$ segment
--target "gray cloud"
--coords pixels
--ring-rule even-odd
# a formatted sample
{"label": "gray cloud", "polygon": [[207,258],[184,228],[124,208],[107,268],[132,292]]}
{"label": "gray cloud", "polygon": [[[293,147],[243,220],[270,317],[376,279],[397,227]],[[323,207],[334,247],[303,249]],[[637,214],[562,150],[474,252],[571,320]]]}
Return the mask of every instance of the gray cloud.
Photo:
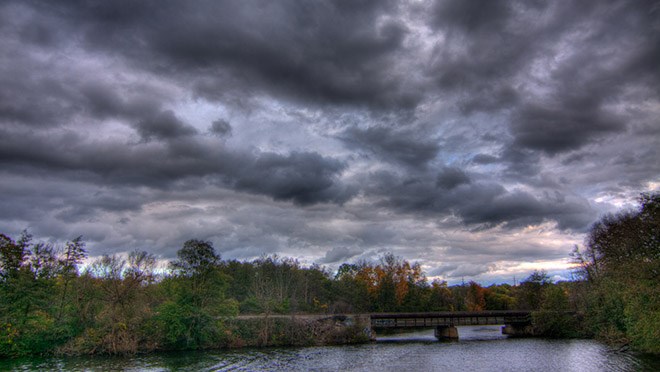
{"label": "gray cloud", "polygon": [[[110,118],[141,119],[150,116],[153,121],[161,108],[161,103],[157,100],[158,92],[154,89],[149,87],[132,85],[129,87],[114,86],[111,84],[100,81],[83,83],[80,88],[80,95],[86,105],[86,110],[94,117],[102,119]],[[160,116],[174,115],[170,109],[169,114],[165,112],[160,113]],[[134,94],[137,89],[139,94]]]}
{"label": "gray cloud", "polygon": [[218,120],[213,121],[211,126],[209,129],[212,134],[219,137],[223,137],[230,136],[232,132],[232,128],[231,124],[227,121],[222,119],[218,119]]}
{"label": "gray cloud", "polygon": [[480,225],[487,228],[502,225],[508,228],[517,228],[529,225],[537,225],[545,221],[555,221],[560,229],[583,229],[595,218],[594,212],[584,200],[555,197],[556,193],[551,196],[547,193],[540,197],[521,191],[508,191],[499,184],[490,182],[469,182],[469,178],[459,170],[451,168],[442,172],[435,182],[431,176],[402,179],[393,174],[385,172],[372,175],[372,183],[373,187],[369,189],[374,195],[382,198],[382,205],[399,210],[406,213],[423,214],[439,217],[455,214],[467,225]]}
{"label": "gray cloud", "polygon": [[212,239],[227,258],[250,258],[274,252],[332,264],[389,250],[422,263],[444,277],[500,275],[522,261],[559,260],[582,238],[581,233],[599,215],[631,202],[638,193],[658,188],[660,74],[659,7],[651,2],[611,1],[607,2],[463,1],[206,1],[21,2],[9,0],[0,4],[0,232],[15,234],[27,227],[36,235],[60,241],[85,233],[94,254],[139,248],[156,250],[169,258],[186,238]]}
{"label": "gray cloud", "polygon": [[[114,51],[132,60],[141,61],[155,71],[188,75],[197,94],[209,98],[223,97],[225,93],[217,90],[248,93],[243,89],[255,85],[272,93],[285,94],[297,99],[312,99],[344,104],[361,103],[380,106],[391,105],[406,107],[422,99],[420,93],[405,87],[404,77],[388,64],[402,45],[408,31],[403,25],[394,21],[376,22],[394,6],[385,1],[361,3],[359,7],[347,6],[342,1],[302,5],[292,1],[265,4],[251,1],[234,1],[219,3],[208,1],[191,4],[163,1],[135,3],[115,2],[106,4],[86,2],[72,6],[63,3],[53,7],[83,30],[88,48]],[[138,41],[142,48],[133,47]]]}
{"label": "gray cloud", "polygon": [[480,164],[484,165],[498,163],[499,159],[496,157],[491,155],[485,154],[476,154],[472,159],[473,163]]}
{"label": "gray cloud", "polygon": [[387,160],[414,167],[423,167],[437,156],[440,149],[439,144],[434,140],[424,136],[420,133],[413,132],[409,130],[397,130],[392,128],[382,127],[370,127],[366,129],[350,128],[342,134],[342,140],[348,144],[359,148],[363,148],[376,155]]}
{"label": "gray cloud", "polygon": [[522,148],[510,143],[503,143],[504,148],[501,153],[500,158],[507,167],[506,174],[515,179],[530,177],[535,176],[540,172],[541,168],[539,164],[542,155],[530,149]]}
{"label": "gray cloud", "polygon": [[272,196],[276,200],[291,200],[300,205],[306,205],[321,202],[330,202],[343,203],[353,196],[352,191],[335,183],[335,176],[344,169],[344,165],[337,160],[325,158],[316,153],[293,153],[287,156],[269,153],[263,153],[250,166],[240,171],[234,182],[235,188],[257,193],[261,193]]}
{"label": "gray cloud", "polygon": [[135,127],[141,138],[146,141],[153,139],[165,140],[185,136],[197,134],[197,131],[192,127],[184,123],[170,110],[166,110],[146,119],[136,123]]}
{"label": "gray cloud", "polygon": [[340,263],[347,262],[353,257],[359,254],[360,252],[353,249],[349,249],[348,247],[335,247],[330,250],[326,252],[324,257],[318,262],[323,263]]}
{"label": "gray cloud", "polygon": [[556,220],[560,229],[572,228],[577,229],[585,228],[595,217],[594,211],[590,210],[589,206],[574,200],[569,201],[558,198],[547,197],[539,198],[521,191],[515,191],[508,193],[502,193],[489,200],[477,203],[468,203],[460,207],[460,212],[466,223],[481,223],[492,224],[505,223],[510,227],[523,227],[529,225],[537,225],[546,220]]}
{"label": "gray cloud", "polygon": [[[2,72],[0,76],[0,118],[5,125],[15,124],[42,127],[46,127],[60,122],[76,111],[74,103],[76,99],[75,93],[69,86],[67,81],[47,74],[48,65],[27,59],[24,53],[19,52],[15,58],[17,63],[3,64],[0,68]],[[9,48],[8,53],[14,52]],[[29,81],[24,78],[30,76]]]}
{"label": "gray cloud", "polygon": [[494,265],[490,264],[446,264],[431,270],[430,275],[435,276],[443,276],[455,278],[469,278],[477,276],[488,272],[494,270]]}
{"label": "gray cloud", "polygon": [[514,145],[535,150],[539,150],[551,155],[570,150],[578,149],[602,135],[614,132],[620,132],[626,128],[617,115],[604,111],[594,99],[595,94],[587,97],[576,97],[571,95],[563,96],[560,103],[546,102],[539,104],[530,104],[520,107],[514,118],[510,127],[515,139]]}
{"label": "gray cloud", "polygon": [[468,175],[460,169],[456,168],[448,167],[444,167],[439,173],[436,181],[436,185],[444,189],[450,190],[460,185],[465,184],[469,184],[471,181]]}
{"label": "gray cloud", "polygon": [[[632,87],[648,88],[651,81],[657,81],[660,76],[657,69],[649,69],[651,59],[658,61],[657,33],[649,30],[658,30],[657,7],[650,3],[634,4],[622,1],[605,4],[585,3],[577,5],[528,2],[493,1],[486,4],[476,1],[437,1],[431,19],[432,26],[450,37],[443,47],[438,47],[434,75],[441,87],[460,93],[459,104],[466,114],[511,109],[513,114],[509,128],[514,140],[515,151],[529,149],[551,155],[579,149],[603,137],[626,130],[626,122],[611,107],[627,100],[624,92]],[[541,86],[525,85],[524,81],[539,75],[548,74]],[[658,99],[657,83],[652,94]],[[561,55],[559,63],[551,59]],[[639,41],[632,45],[628,42],[632,39]]]}
{"label": "gray cloud", "polygon": [[[66,133],[57,138],[32,135],[23,131],[1,131],[0,163],[10,166],[20,165],[35,170],[67,172],[74,178],[118,185],[148,185],[152,187],[171,187],[191,177],[198,178],[204,183],[206,177],[237,190],[270,196],[276,200],[288,200],[303,205],[325,202],[344,203],[355,193],[348,188],[337,184],[337,177],[345,167],[340,161],[313,153],[294,152],[288,155],[265,153],[230,152],[207,143],[192,139],[170,142],[166,145],[143,143],[137,145],[109,143],[100,148],[96,145],[86,143],[80,138]],[[170,113],[166,113],[163,120],[149,123],[153,127],[139,128],[143,139],[155,138],[173,140],[180,136],[191,136],[192,132]]]}

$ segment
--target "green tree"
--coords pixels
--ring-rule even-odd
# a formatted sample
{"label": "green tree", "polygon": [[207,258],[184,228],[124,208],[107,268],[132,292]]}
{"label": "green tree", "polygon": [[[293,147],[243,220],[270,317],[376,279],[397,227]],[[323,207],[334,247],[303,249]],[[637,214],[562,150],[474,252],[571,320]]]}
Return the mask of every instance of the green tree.
{"label": "green tree", "polygon": [[90,276],[96,279],[95,285],[98,289],[95,296],[97,301],[103,304],[95,315],[97,320],[93,325],[93,338],[86,340],[86,344],[98,352],[102,351],[111,354],[120,354],[131,353],[150,348],[146,345],[150,336],[145,333],[144,324],[152,317],[147,287],[153,280],[156,260],[154,256],[144,251],[133,251],[126,258],[116,255],[109,256],[105,255],[91,264],[87,271]]}
{"label": "green tree", "polygon": [[513,294],[513,290],[511,285],[507,284],[502,284],[498,285],[492,285],[488,287],[485,293],[485,297],[486,307],[487,310],[512,310],[517,308],[517,302]]}
{"label": "green tree", "polygon": [[630,341],[636,347],[645,351],[660,353],[660,345],[657,341],[660,337],[660,291],[657,286],[660,281],[660,194],[643,194],[639,199],[639,209],[605,216],[593,225],[586,239],[584,250],[575,249],[572,256],[579,267],[577,273],[587,281],[589,290],[584,301],[589,324],[593,332],[603,338],[618,342]]}
{"label": "green tree", "polygon": [[78,267],[84,260],[87,256],[87,252],[85,248],[85,244],[80,235],[78,237],[66,243],[64,250],[59,261],[59,276],[61,287],[60,301],[57,316],[57,320],[60,320],[64,314],[70,283],[79,275]]}
{"label": "green tree", "polygon": [[25,231],[21,235],[19,239],[15,241],[9,237],[3,234],[0,234],[0,279],[5,281],[19,275],[19,271],[23,268],[28,258],[31,253],[29,248],[32,236]]}
{"label": "green tree", "polygon": [[300,269],[299,264],[296,260],[278,257],[277,255],[267,257],[263,257],[254,261],[255,273],[251,294],[263,313],[270,314],[271,312],[282,313],[286,313],[292,310],[292,302],[296,302],[295,295],[295,281],[297,277],[297,273]]}
{"label": "green tree", "polygon": [[446,281],[442,281],[435,279],[437,280],[432,281],[430,289],[430,297],[428,307],[428,311],[448,311],[453,309],[453,302],[452,291],[449,289]]}
{"label": "green tree", "polygon": [[332,291],[335,295],[335,299],[333,305],[334,311],[350,313],[353,312],[359,313],[369,311],[372,302],[370,289],[371,285],[367,275],[365,275],[367,264],[364,262],[357,264],[351,264],[345,263],[340,266],[332,284]]}
{"label": "green tree", "polygon": [[2,284],[2,301],[0,309],[6,314],[10,314],[13,319],[20,324],[24,324],[31,309],[32,299],[29,295],[33,286],[34,278],[29,266],[30,247],[31,243],[31,236],[25,230],[17,241],[16,241],[5,235],[0,235],[0,280]]}
{"label": "green tree", "polygon": [[566,312],[570,309],[569,299],[567,290],[558,284],[546,284],[542,290],[540,305],[538,311],[533,312],[533,322],[536,333],[548,337],[562,338],[569,337],[576,337],[580,335],[580,331],[579,326],[574,314]]}
{"label": "green tree", "polygon": [[0,235],[0,355],[40,354],[65,341],[74,331],[57,321],[55,305],[58,297],[57,284],[62,271],[60,261],[51,245],[42,243],[33,244],[31,235],[24,231],[16,242],[6,235]]}
{"label": "green tree", "polygon": [[173,275],[162,282],[168,300],[161,304],[158,309],[158,314],[155,318],[156,326],[163,337],[163,342],[166,347],[173,348],[202,348],[211,346],[221,342],[223,335],[223,317],[232,316],[238,313],[238,303],[232,299],[226,299],[225,295],[228,279],[220,270],[220,257],[215,251],[211,243],[193,239],[185,242],[182,248],[177,253],[177,259],[170,264]]}
{"label": "green tree", "polygon": [[523,310],[537,310],[540,308],[542,299],[542,294],[545,287],[551,283],[550,279],[544,270],[535,270],[530,276],[520,283],[520,284],[516,289],[516,297],[519,308]]}

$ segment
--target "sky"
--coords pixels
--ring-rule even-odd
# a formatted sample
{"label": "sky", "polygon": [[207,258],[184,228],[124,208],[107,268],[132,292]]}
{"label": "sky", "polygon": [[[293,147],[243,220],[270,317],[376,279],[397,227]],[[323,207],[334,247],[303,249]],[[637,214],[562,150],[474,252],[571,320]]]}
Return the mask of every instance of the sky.
{"label": "sky", "polygon": [[91,257],[145,249],[165,261],[174,257],[184,241],[194,238],[210,241],[224,259],[251,260],[272,253],[333,268],[344,262],[373,261],[387,252],[420,264],[428,276],[454,283],[471,280],[484,283],[520,281],[534,270],[545,270],[556,279],[570,277],[570,251],[582,243],[590,225],[606,213],[634,207],[640,193],[660,190],[660,1],[394,1],[380,0],[292,1],[3,1],[0,5],[0,232],[16,237],[26,228],[38,240],[62,243],[82,234]]}

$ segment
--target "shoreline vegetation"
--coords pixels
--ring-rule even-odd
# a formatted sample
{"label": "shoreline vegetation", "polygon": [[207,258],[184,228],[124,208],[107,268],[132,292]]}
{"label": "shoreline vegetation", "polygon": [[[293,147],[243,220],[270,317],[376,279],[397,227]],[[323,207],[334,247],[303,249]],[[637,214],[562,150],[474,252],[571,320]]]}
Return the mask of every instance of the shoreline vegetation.
{"label": "shoreline vegetation", "polygon": [[[615,345],[629,345],[633,350],[660,354],[660,194],[640,196],[638,209],[604,217],[593,225],[582,248],[575,247],[571,257],[577,265],[574,281],[553,283],[544,271],[536,271],[518,285],[501,284],[484,287],[475,282],[452,286],[439,280],[429,281],[418,265],[387,253],[374,262],[345,263],[334,275],[316,264],[305,268],[294,259],[271,256],[248,262],[221,259],[210,242],[193,239],[185,242],[165,272],[158,271],[156,257],[148,252],[136,251],[124,256],[116,255],[104,256],[83,267],[87,254],[82,237],[69,241],[62,247],[35,241],[26,231],[15,239],[0,233],[0,359],[32,355],[129,354],[165,350],[189,350],[254,346],[321,345],[369,342],[363,323],[332,315],[350,313],[509,310],[532,310],[535,333],[544,337],[594,337]],[[328,314],[320,322],[297,314]],[[255,315],[252,319],[236,318],[240,315]]]}

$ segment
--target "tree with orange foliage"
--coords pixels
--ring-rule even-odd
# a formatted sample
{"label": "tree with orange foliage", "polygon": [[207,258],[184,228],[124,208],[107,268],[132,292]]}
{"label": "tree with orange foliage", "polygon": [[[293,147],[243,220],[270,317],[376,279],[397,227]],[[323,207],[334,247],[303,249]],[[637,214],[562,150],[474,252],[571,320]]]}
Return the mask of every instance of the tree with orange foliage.
{"label": "tree with orange foliage", "polygon": [[465,300],[468,311],[484,311],[486,303],[485,298],[485,289],[475,282],[471,281],[468,286],[467,295]]}

